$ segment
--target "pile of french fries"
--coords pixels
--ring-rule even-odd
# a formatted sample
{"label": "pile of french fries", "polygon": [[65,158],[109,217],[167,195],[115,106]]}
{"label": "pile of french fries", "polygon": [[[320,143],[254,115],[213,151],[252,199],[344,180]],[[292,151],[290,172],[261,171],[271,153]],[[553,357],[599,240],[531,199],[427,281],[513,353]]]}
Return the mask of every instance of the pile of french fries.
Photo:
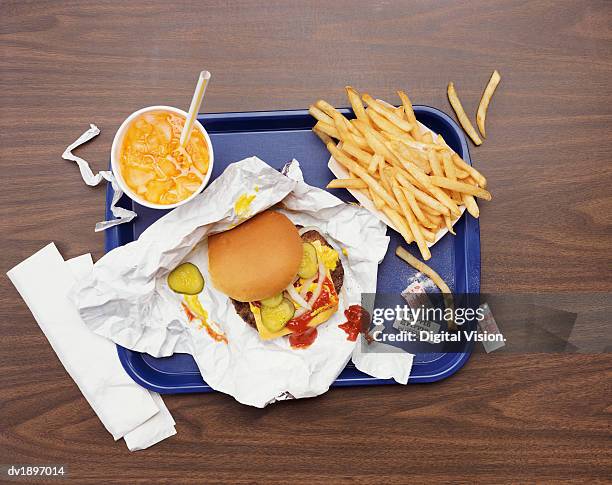
{"label": "pile of french fries", "polygon": [[309,112],[317,121],[313,129],[327,147],[334,159],[348,171],[349,178],[331,180],[327,188],[345,188],[360,191],[372,201],[377,209],[383,212],[398,230],[408,244],[416,242],[424,260],[429,260],[431,256],[427,243],[433,243],[439,230],[446,228],[454,234],[451,223],[461,215],[461,205],[465,207],[473,217],[479,217],[479,210],[474,197],[490,200],[492,195],[486,190],[487,181],[484,176],[456,154],[438,134],[435,140],[431,132],[417,122],[410,99],[403,91],[398,91],[402,106],[395,107],[347,86],[346,92],[356,118],[349,120],[327,102],[320,100],[309,108]]}

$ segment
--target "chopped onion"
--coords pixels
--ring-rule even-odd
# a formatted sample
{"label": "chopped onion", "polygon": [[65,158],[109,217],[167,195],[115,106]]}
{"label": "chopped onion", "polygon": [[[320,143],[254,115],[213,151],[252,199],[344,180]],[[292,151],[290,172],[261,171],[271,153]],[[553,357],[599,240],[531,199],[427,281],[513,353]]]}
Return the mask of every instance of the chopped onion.
{"label": "chopped onion", "polygon": [[322,289],[323,285],[323,281],[325,278],[325,267],[322,258],[318,258],[319,260],[318,274],[319,276],[317,280],[317,285],[311,297],[308,302],[310,304],[314,304],[320,296]]}
{"label": "chopped onion", "polygon": [[318,232],[319,230],[318,228],[311,226],[305,226],[307,227],[303,227],[298,230],[299,235],[301,236],[305,233],[313,230]]}
{"label": "chopped onion", "polygon": [[298,293],[292,283],[287,286],[286,290],[289,294],[292,300],[298,304],[303,308],[311,309],[311,307],[307,301]]}
{"label": "chopped onion", "polygon": [[302,288],[299,295],[306,299],[306,295],[308,291],[308,289],[318,275],[316,275],[308,279],[303,283]]}

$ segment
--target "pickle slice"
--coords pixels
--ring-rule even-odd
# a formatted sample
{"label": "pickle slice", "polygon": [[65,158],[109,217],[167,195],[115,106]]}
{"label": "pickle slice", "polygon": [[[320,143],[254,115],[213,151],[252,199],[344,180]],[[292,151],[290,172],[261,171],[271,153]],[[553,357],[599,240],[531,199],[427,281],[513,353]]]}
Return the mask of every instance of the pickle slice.
{"label": "pickle slice", "polygon": [[293,316],[295,312],[295,308],[292,302],[288,298],[283,298],[280,304],[274,307],[266,306],[261,306],[261,314],[262,324],[271,332],[281,331]]}
{"label": "pickle slice", "polygon": [[279,305],[283,300],[283,294],[282,292],[278,294],[268,298],[263,299],[260,301],[263,306],[271,307],[275,307]]}
{"label": "pickle slice", "polygon": [[311,243],[303,243],[303,254],[301,262],[299,267],[298,272],[299,277],[306,279],[313,277],[317,273],[318,267],[318,261],[316,249]]}
{"label": "pickle slice", "polygon": [[198,267],[191,263],[183,263],[177,267],[169,274],[167,279],[169,287],[174,291],[178,293],[190,295],[195,295],[201,292],[204,286],[204,279]]}

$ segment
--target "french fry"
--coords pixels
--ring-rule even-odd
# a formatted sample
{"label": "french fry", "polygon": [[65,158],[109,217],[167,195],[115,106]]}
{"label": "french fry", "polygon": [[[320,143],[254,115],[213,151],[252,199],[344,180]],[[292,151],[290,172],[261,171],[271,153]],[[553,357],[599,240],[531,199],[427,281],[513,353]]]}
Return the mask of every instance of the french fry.
{"label": "french fry", "polygon": [[320,121],[324,123],[331,124],[333,125],[333,118],[312,104],[309,108],[309,113],[318,121]]}
{"label": "french fry", "polygon": [[418,122],[414,113],[413,107],[411,102],[409,98],[404,92],[400,90],[397,93],[400,98],[405,113],[408,120],[414,126],[410,132],[413,137],[416,141],[421,141],[421,131]]}
{"label": "french fry", "polygon": [[370,125],[370,119],[366,113],[359,94],[355,89],[350,86],[346,86],[345,88],[347,96],[355,114],[356,118]]}
{"label": "french fry", "polygon": [[[440,290],[443,295],[445,302],[446,308],[454,308],[454,302],[451,290],[441,277],[433,269],[410,254],[406,249],[399,245],[396,249],[396,255],[418,271],[429,277]],[[449,321],[449,329],[456,330],[456,325],[453,321]]]}
{"label": "french fry", "polygon": [[427,260],[431,258],[431,254],[427,245],[421,228],[417,223],[408,202],[405,197],[404,193],[396,183],[393,187],[393,191],[411,230],[413,236],[424,260]]}
{"label": "french fry", "polygon": [[406,243],[410,244],[414,241],[414,237],[407,223],[396,210],[391,209],[387,206],[384,206],[382,210],[385,214],[391,221],[396,227],[406,242]]}
{"label": "french fry", "polygon": [[402,119],[396,115],[394,109],[389,109],[366,93],[364,93],[362,97],[363,99],[374,112],[385,118],[395,126],[404,132],[410,132],[414,126],[409,122]]}
{"label": "french fry", "polygon": [[326,146],[327,144],[328,143],[333,143],[333,141],[331,137],[325,133],[314,127],[313,126],[313,131],[321,140]]}
{"label": "french fry", "polygon": [[[330,136],[343,141],[350,140],[363,149],[367,148],[368,146],[364,139],[359,134],[358,130],[354,129],[350,122],[336,109],[324,100],[319,100],[315,103],[314,107],[321,111],[334,121],[333,126],[336,128],[337,136],[332,135],[326,132]],[[341,125],[339,129],[339,124],[344,124],[345,130]]]}
{"label": "french fry", "polygon": [[347,152],[365,166],[369,166],[372,157],[373,156],[361,149],[355,144],[351,141],[347,141],[342,144],[342,150]]}
{"label": "french fry", "polygon": [[431,166],[433,175],[443,176],[441,175],[443,175],[442,167],[437,153],[433,151],[429,151],[428,154],[428,158],[430,165]]}
{"label": "french fry", "polygon": [[462,180],[467,178],[471,175],[466,171],[464,171],[460,169],[455,165],[456,169],[456,173],[457,179],[458,179]]}
{"label": "french fry", "polygon": [[312,130],[318,131],[327,135],[330,137],[340,140],[340,136],[335,126],[320,121],[315,124]]}
{"label": "french fry", "polygon": [[327,146],[329,150],[337,161],[348,169],[355,173],[358,177],[365,181],[368,185],[390,208],[399,209],[398,203],[395,200],[373,177],[368,174],[367,170],[362,167],[334,145],[330,142]]}
{"label": "french fry", "polygon": [[449,101],[455,112],[460,123],[465,131],[472,140],[476,146],[482,145],[482,141],[466,114],[454,88],[454,83],[450,82],[447,89],[447,93]]}
{"label": "french fry", "polygon": [[467,194],[463,193],[462,195],[462,199],[465,205],[467,210],[474,218],[478,218],[479,216],[479,208],[474,198],[474,196]]}
{"label": "french fry", "polygon": [[485,177],[477,170],[467,163],[456,154],[454,152],[451,157],[456,166],[468,172],[474,179],[479,186],[483,188],[487,188],[487,181]]}
{"label": "french fry", "polygon": [[316,107],[333,119],[335,115],[340,115],[340,113],[331,105],[325,101],[323,100],[319,100],[313,105]]}
{"label": "french fry", "polygon": [[456,235],[456,234],[453,229],[452,222],[450,216],[446,215],[444,215],[444,220],[446,227],[451,234]]}
{"label": "french fry", "polygon": [[358,178],[349,178],[345,179],[334,179],[329,182],[326,187],[329,188],[336,188],[359,189],[367,189],[368,187],[367,183],[362,180]]}
{"label": "french fry", "polygon": [[436,199],[445,206],[449,208],[451,213],[459,216],[461,213],[456,203],[443,191],[431,181],[434,177],[429,177],[413,164],[402,159],[402,165],[417,181],[423,185],[425,189]]}
{"label": "french fry", "polygon": [[463,193],[469,194],[485,200],[491,200],[491,194],[486,190],[476,186],[461,182],[451,180],[445,177],[431,176],[429,178],[432,184],[436,186]]}
{"label": "french fry", "polygon": [[423,133],[422,132],[421,141],[428,144],[432,144],[434,143],[432,133],[428,131],[427,131]]}
{"label": "french fry", "polygon": [[380,165],[379,163],[378,171],[380,175],[380,179],[382,184],[387,192],[391,194],[393,193],[391,181],[387,176],[386,172],[385,171],[385,167],[384,160]]}
{"label": "french fry", "polygon": [[476,117],[477,125],[483,137],[486,138],[485,125],[487,111],[491,99],[501,79],[501,77],[497,70],[494,70],[481,98]]}
{"label": "french fry", "polygon": [[[442,152],[441,154],[443,167],[445,175],[448,179],[455,181],[457,180],[456,172],[456,168],[452,160],[449,152]],[[453,191],[451,193],[451,198],[460,204],[463,202],[461,196],[457,192]]]}
{"label": "french fry", "polygon": [[431,173],[431,167],[427,159],[419,152],[410,148],[404,144],[396,140],[387,142],[387,146],[397,157],[412,161],[414,163],[422,170],[426,173]]}
{"label": "french fry", "polygon": [[[377,112],[373,110],[370,111],[366,111],[371,120],[379,129],[387,132],[393,134],[402,136],[401,135],[405,133],[398,127]],[[367,108],[369,110],[372,108]]]}
{"label": "french fry", "polygon": [[414,194],[410,191],[404,187],[399,187],[403,192],[404,196],[412,211],[412,212],[420,223],[427,226],[428,220],[421,209],[418,203]]}
{"label": "french fry", "polygon": [[361,131],[369,145],[375,153],[379,153],[381,155],[393,165],[397,166],[401,165],[399,160],[386,146],[378,137],[379,135],[368,125],[358,120],[357,120],[354,125]]}
{"label": "french fry", "polygon": [[335,126],[340,136],[340,139],[345,142],[349,142],[353,140],[353,137],[349,130],[348,126],[345,122],[346,118],[338,112],[334,110],[332,117],[334,121]]}
{"label": "french fry", "polygon": [[414,194],[416,199],[422,202],[438,212],[440,214],[444,214],[449,212],[449,208],[446,207],[437,200],[432,197],[424,192],[415,187],[401,172],[396,172],[396,176],[401,185]]}
{"label": "french fry", "polygon": [[447,148],[434,143],[425,143],[411,139],[407,136],[400,136],[387,133],[384,133],[389,139],[394,141],[398,141],[404,144],[409,147],[425,152],[431,150],[441,151]]}
{"label": "french fry", "polygon": [[384,156],[383,158],[381,154],[375,153],[371,158],[371,160],[368,166],[368,171],[370,174],[374,174],[377,170],[379,166],[379,165],[384,164]]}
{"label": "french fry", "polygon": [[370,197],[374,204],[377,209],[378,210],[382,210],[385,205],[385,203],[370,187],[368,190]]}

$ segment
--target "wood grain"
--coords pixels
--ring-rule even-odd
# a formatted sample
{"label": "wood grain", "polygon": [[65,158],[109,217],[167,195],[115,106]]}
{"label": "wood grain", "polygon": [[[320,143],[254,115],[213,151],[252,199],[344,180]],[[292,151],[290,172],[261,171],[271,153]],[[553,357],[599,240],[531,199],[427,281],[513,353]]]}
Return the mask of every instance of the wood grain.
{"label": "wood grain", "polygon": [[[93,121],[103,133],[80,151],[99,169],[105,168],[114,131],[129,112],[151,104],[188,105],[197,72],[205,67],[215,75],[205,101],[205,112],[302,108],[321,97],[344,106],[343,85],[350,84],[380,97],[393,99],[396,88],[406,89],[415,103],[432,105],[451,113],[444,90],[452,79],[468,113],[475,113],[480,95],[494,67],[503,77],[489,110],[486,142],[471,152],[476,165],[487,175],[495,199],[481,205],[482,291],[610,291],[612,287],[612,138],[612,83],[612,3],[604,1],[337,2],[85,2],[3,1],[0,5],[0,216],[2,273],[52,240],[66,258],[91,251],[96,259],[103,254],[103,235],[93,233],[93,225],[103,217],[104,189],[84,186],[74,165],[61,159],[61,152]],[[247,408],[222,395],[171,396],[165,399],[178,424],[178,435],[146,451],[130,454],[122,443],[113,442],[67,375],[7,277],[0,278],[0,400],[0,463],[66,463],[74,483],[331,482],[353,481],[363,483],[607,481],[612,475],[610,433],[611,355],[475,355],[455,377],[434,385],[375,387],[335,390],[317,399],[283,403],[261,410]]]}

